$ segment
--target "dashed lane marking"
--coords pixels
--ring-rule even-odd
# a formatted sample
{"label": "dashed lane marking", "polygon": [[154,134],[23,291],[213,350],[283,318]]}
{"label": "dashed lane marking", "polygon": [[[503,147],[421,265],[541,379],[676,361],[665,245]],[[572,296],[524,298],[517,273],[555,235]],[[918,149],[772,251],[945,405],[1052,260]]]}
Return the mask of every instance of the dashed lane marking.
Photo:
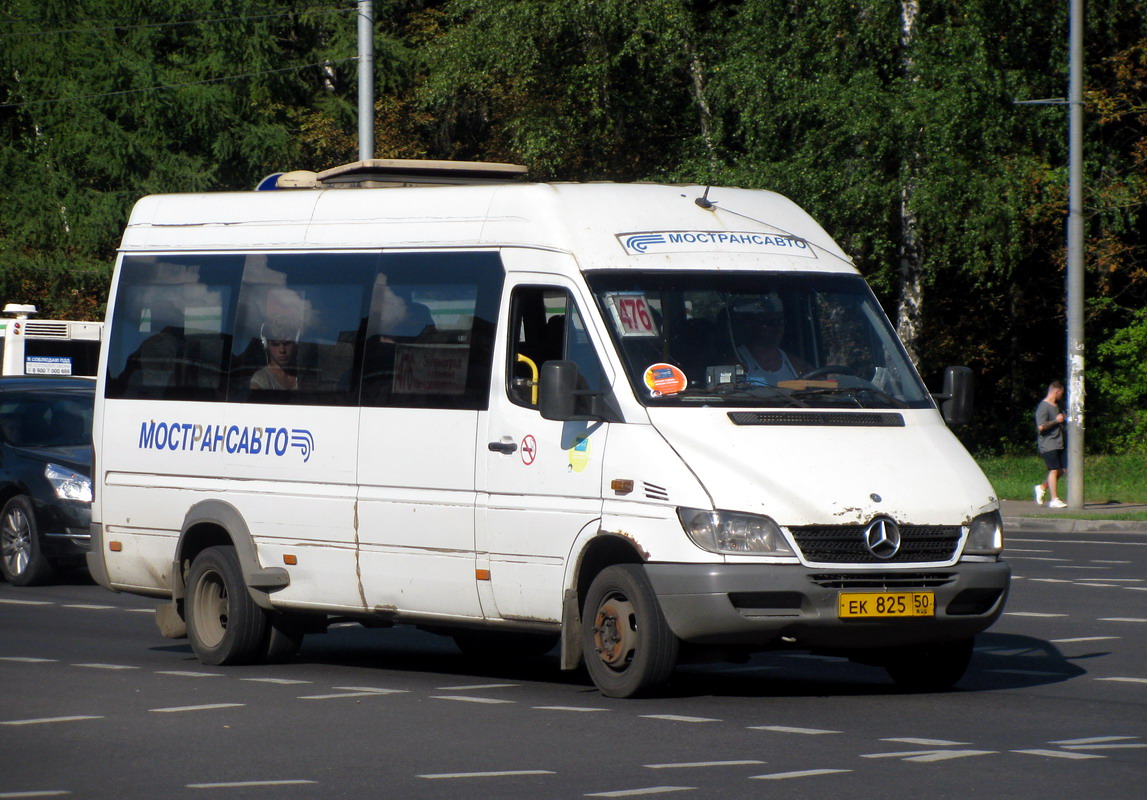
{"label": "dashed lane marking", "polygon": [[798,727],[782,726],[749,726],[748,729],[753,730],[758,730],[782,733],[809,735],[840,734],[842,731]]}
{"label": "dashed lane marking", "polygon": [[229,708],[238,708],[246,705],[242,703],[217,703],[213,704],[208,704],[150,709],[151,712],[158,713],[175,713],[210,710],[217,710]]}
{"label": "dashed lane marking", "polygon": [[967,746],[971,744],[967,742],[961,742],[937,739],[933,739],[909,737],[904,737],[900,738],[886,738],[880,740],[894,743],[909,744],[914,744],[924,746]]}
{"label": "dashed lane marking", "polygon": [[72,793],[68,790],[33,790],[35,791],[13,792],[8,792],[0,793],[0,800],[15,800],[18,798],[35,798],[66,796]]}
{"label": "dashed lane marking", "polygon": [[416,777],[430,780],[504,777],[549,775],[557,773],[550,770],[508,770],[504,771],[494,771],[459,773],[420,774]]}
{"label": "dashed lane marking", "polygon": [[95,663],[78,663],[71,666],[86,668],[108,670],[132,670],[139,669],[139,666],[117,664]]}
{"label": "dashed lane marking", "polygon": [[457,695],[432,695],[430,699],[437,699],[480,704],[513,704],[515,701],[498,698],[491,698]]}
{"label": "dashed lane marking", "polygon": [[1010,752],[1032,755],[1047,757],[1078,760],[1089,759],[1105,758],[1105,756],[1083,753],[1059,750],[1037,749],[1025,749],[1021,750],[1014,750]]}
{"label": "dashed lane marking", "polygon": [[488,684],[463,685],[453,686],[448,686],[438,687],[438,691],[457,691],[480,690],[503,688],[516,688],[520,684],[506,683],[492,683]]}
{"label": "dashed lane marking", "polygon": [[1064,740],[1052,741],[1051,744],[1068,747],[1075,746],[1106,744],[1117,742],[1125,742],[1139,737],[1119,735],[1114,735],[1110,736],[1101,736]]}
{"label": "dashed lane marking", "polygon": [[46,724],[102,719],[102,716],[82,715],[71,716],[38,718],[31,719],[2,721],[0,725],[15,726]]}
{"label": "dashed lane marking", "polygon": [[313,683],[312,681],[295,679],[260,677],[250,678],[239,678],[243,681],[265,683],[281,685],[292,685],[309,684]]}
{"label": "dashed lane marking", "polygon": [[593,797],[616,798],[624,797],[645,796],[674,792],[689,791],[694,791],[698,787],[672,786],[656,786],[625,790],[619,790],[591,793],[587,793],[585,797]]}
{"label": "dashed lane marking", "polygon": [[1147,623],[1147,618],[1114,617],[1109,618],[1101,618],[1097,621],[1110,622],[1144,623]]}
{"label": "dashed lane marking", "polygon": [[201,678],[218,677],[225,677],[220,673],[211,673],[196,671],[172,670],[158,670],[155,674],[183,677]]}
{"label": "dashed lane marking", "polygon": [[1039,618],[1061,618],[1069,616],[1064,613],[1036,612],[1025,612],[1013,611],[1011,612],[1004,612],[1006,616],[1028,617]]}
{"label": "dashed lane marking", "polygon": [[650,769],[703,768],[729,766],[759,765],[767,763],[759,760],[728,760],[726,761],[686,762],[679,763],[647,764],[643,766]]}
{"label": "dashed lane marking", "polygon": [[113,610],[117,607],[113,606],[100,604],[62,604],[63,608],[94,610]]}
{"label": "dashed lane marking", "polygon": [[534,706],[533,708],[537,710],[567,711],[570,712],[600,712],[610,710],[605,708],[589,707],[561,706]]}
{"label": "dashed lane marking", "polygon": [[52,603],[48,601],[42,601],[19,599],[0,598],[0,604],[19,605],[52,605]]}
{"label": "dashed lane marking", "polygon": [[203,783],[187,784],[188,789],[219,789],[261,787],[317,784],[317,781],[300,779],[282,779],[278,780]]}
{"label": "dashed lane marking", "polygon": [[823,775],[847,773],[853,771],[846,769],[813,769],[809,770],[767,774],[752,776],[751,779],[760,780],[782,780],[821,776]]}
{"label": "dashed lane marking", "polygon": [[332,687],[339,691],[332,693],[317,695],[301,696],[297,699],[304,700],[325,700],[354,698],[374,696],[382,696],[401,693],[406,693],[406,690],[400,690],[384,689],[361,687]]}
{"label": "dashed lane marking", "polygon": [[670,721],[692,723],[701,723],[720,722],[723,720],[712,718],[707,718],[679,715],[639,715],[643,718]]}
{"label": "dashed lane marking", "polygon": [[1052,644],[1057,644],[1078,643],[1107,640],[1118,639],[1123,638],[1116,636],[1093,636],[1089,637],[1081,637],[1049,640]]}
{"label": "dashed lane marking", "polygon": [[58,661],[57,659],[30,657],[8,656],[10,657],[0,657],[0,661],[6,661],[24,663],[54,663]]}
{"label": "dashed lane marking", "polygon": [[995,754],[999,751],[965,749],[954,749],[950,750],[932,750],[910,751],[867,754],[862,754],[861,758],[877,759],[896,758],[906,761],[920,763],[926,763],[950,760],[961,758]]}
{"label": "dashed lane marking", "polygon": [[1147,678],[1131,677],[1104,677],[1098,678],[1095,680],[1117,682],[1138,683],[1147,684]]}

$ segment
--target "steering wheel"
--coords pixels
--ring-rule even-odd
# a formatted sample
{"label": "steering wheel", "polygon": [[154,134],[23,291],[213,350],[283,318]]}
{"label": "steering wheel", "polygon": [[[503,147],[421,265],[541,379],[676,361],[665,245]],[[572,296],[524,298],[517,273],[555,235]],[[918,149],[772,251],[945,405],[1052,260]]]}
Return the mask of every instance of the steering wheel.
{"label": "steering wheel", "polygon": [[830,364],[809,371],[799,376],[802,379],[811,379],[832,374],[843,374],[855,377],[860,377],[854,368],[844,365],[836,365]]}

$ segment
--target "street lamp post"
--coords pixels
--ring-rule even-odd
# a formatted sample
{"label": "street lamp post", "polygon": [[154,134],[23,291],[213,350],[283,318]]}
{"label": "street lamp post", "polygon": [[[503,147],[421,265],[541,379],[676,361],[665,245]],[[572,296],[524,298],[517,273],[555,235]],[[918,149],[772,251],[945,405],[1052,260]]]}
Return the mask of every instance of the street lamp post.
{"label": "street lamp post", "polygon": [[374,72],[373,37],[373,13],[371,0],[358,0],[358,120],[359,160],[371,160],[374,156],[374,129],[373,94]]}

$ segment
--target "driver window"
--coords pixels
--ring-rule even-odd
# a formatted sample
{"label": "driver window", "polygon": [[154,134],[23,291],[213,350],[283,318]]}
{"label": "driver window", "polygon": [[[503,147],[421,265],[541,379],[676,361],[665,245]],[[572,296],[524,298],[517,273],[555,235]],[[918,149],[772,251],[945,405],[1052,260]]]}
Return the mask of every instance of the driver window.
{"label": "driver window", "polygon": [[572,298],[566,290],[557,287],[522,286],[515,289],[511,301],[511,332],[507,392],[513,403],[524,406],[537,406],[537,379],[543,364],[550,360],[569,360],[577,363],[580,387],[598,391],[604,382],[601,365],[590,341],[581,314]]}

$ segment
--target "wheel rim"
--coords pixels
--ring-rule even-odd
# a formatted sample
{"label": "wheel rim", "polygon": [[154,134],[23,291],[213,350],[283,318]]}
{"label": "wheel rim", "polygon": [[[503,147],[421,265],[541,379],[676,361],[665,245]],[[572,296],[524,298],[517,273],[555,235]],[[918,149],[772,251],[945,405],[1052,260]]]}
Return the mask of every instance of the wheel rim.
{"label": "wheel rim", "polygon": [[222,641],[227,629],[229,614],[228,593],[223,578],[218,572],[212,570],[203,573],[195,586],[191,600],[193,605],[192,614],[196,636],[205,647],[213,648],[219,645]]}
{"label": "wheel rim", "polygon": [[29,521],[21,509],[11,509],[4,518],[3,523],[0,527],[0,546],[5,567],[8,573],[13,576],[22,574],[28,569],[31,559],[31,527]]}
{"label": "wheel rim", "polygon": [[600,603],[594,618],[593,635],[595,649],[601,662],[614,671],[623,672],[631,663],[638,644],[638,636],[636,622],[636,610],[627,597],[617,592],[610,592]]}

